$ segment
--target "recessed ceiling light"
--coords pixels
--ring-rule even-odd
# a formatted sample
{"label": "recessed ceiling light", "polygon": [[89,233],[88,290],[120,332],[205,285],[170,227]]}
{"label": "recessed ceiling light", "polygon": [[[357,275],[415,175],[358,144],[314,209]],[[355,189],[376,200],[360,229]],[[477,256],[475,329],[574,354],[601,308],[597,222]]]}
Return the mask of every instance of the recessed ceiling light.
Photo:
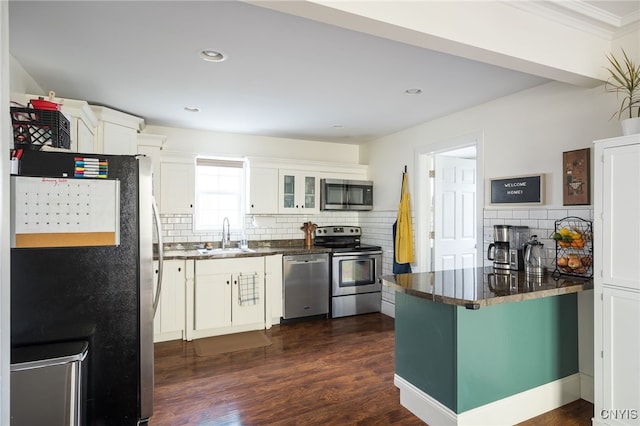
{"label": "recessed ceiling light", "polygon": [[422,90],[418,88],[411,88],[413,89],[409,89],[405,90],[405,93],[409,95],[418,95],[422,93]]}
{"label": "recessed ceiling light", "polygon": [[185,107],[184,110],[188,112],[200,112],[200,109],[197,107]]}
{"label": "recessed ceiling light", "polygon": [[225,61],[226,57],[222,52],[214,50],[210,50],[208,49],[200,52],[200,56],[203,60],[213,62],[220,62]]}

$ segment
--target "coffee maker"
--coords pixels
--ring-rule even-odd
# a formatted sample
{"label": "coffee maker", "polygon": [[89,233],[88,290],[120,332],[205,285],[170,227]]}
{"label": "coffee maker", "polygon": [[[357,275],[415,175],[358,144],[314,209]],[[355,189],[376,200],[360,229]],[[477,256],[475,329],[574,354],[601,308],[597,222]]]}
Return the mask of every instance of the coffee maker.
{"label": "coffee maker", "polygon": [[508,225],[494,225],[494,242],[488,245],[487,256],[488,260],[493,260],[493,265],[494,269],[501,269],[506,270],[510,269],[509,248],[509,229],[512,228]]}
{"label": "coffee maker", "polygon": [[494,242],[489,245],[487,253],[488,260],[493,260],[493,265],[494,269],[503,270],[524,270],[524,247],[528,240],[529,234],[529,228],[525,226],[494,225]]}
{"label": "coffee maker", "polygon": [[529,228],[526,226],[511,226],[509,230],[509,255],[510,269],[521,271],[525,270],[525,247],[529,238]]}

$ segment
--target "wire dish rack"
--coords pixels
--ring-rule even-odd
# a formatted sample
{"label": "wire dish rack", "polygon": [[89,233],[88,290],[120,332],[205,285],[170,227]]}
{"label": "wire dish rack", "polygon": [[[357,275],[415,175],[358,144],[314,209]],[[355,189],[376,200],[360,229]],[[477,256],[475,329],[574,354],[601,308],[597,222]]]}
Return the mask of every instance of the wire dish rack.
{"label": "wire dish rack", "polygon": [[555,229],[550,238],[555,240],[555,267],[554,274],[567,275],[588,278],[593,277],[593,241],[592,222],[578,217],[567,217],[562,219],[555,221]]}

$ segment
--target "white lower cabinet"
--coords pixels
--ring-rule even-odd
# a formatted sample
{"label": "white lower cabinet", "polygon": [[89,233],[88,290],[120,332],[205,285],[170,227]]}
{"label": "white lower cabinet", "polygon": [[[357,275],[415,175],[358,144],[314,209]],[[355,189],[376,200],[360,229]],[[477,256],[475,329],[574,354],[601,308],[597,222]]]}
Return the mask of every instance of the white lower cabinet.
{"label": "white lower cabinet", "polygon": [[283,272],[282,255],[273,255],[264,257],[265,263],[265,282],[267,294],[267,306],[266,325],[268,329],[274,324],[279,324],[283,313]]}
{"label": "white lower cabinet", "polygon": [[636,292],[613,288],[605,286],[602,290],[603,297],[602,304],[602,325],[603,329],[602,352],[602,375],[605,379],[602,383],[600,403],[596,418],[600,417],[607,424],[640,425],[640,292]]}
{"label": "white lower cabinet", "polygon": [[187,308],[187,340],[191,339],[261,329],[265,329],[265,273],[263,257],[248,257],[228,259],[208,259],[195,261],[195,279],[193,284],[192,303],[192,309]]}
{"label": "white lower cabinet", "polygon": [[234,278],[231,272],[227,273],[213,273],[209,274],[200,272],[201,267],[205,261],[198,261],[196,267],[198,270],[196,274],[194,300],[194,331],[200,331],[232,326],[232,283]]}
{"label": "white lower cabinet", "polygon": [[640,167],[640,134],[595,142],[594,167],[595,171],[594,184],[594,325],[595,364],[594,373],[595,396],[593,425],[640,425],[640,268],[637,263],[640,258],[640,222],[637,215],[640,210]]}
{"label": "white lower cabinet", "polygon": [[[170,340],[181,339],[185,338],[185,304],[186,282],[188,275],[191,275],[193,268],[191,265],[191,272],[188,271],[188,263],[193,263],[193,261],[178,260],[165,260],[163,268],[163,276],[159,302],[158,306],[154,319],[154,342],[158,342]],[[154,298],[157,290],[158,266],[158,262],[154,262],[154,267],[155,275]]]}

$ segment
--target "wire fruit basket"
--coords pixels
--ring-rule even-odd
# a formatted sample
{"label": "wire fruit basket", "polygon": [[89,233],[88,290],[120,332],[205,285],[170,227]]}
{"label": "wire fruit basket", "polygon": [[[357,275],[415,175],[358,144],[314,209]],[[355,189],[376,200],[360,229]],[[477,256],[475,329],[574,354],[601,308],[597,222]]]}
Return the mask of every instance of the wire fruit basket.
{"label": "wire fruit basket", "polygon": [[555,258],[555,267],[554,274],[568,275],[589,278],[593,276],[593,241],[592,222],[578,217],[566,217],[555,222],[555,232],[550,236],[555,242],[556,253]]}

